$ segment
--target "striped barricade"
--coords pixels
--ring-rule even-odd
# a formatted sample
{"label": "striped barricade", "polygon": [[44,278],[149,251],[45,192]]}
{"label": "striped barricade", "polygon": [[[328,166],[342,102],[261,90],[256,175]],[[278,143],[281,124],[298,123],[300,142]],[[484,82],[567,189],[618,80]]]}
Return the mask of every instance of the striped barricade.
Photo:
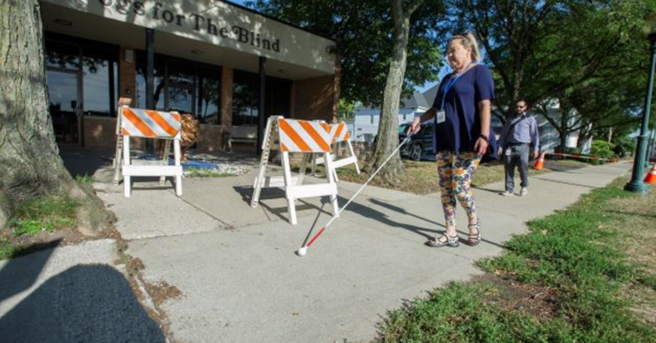
{"label": "striped barricade", "polygon": [[[168,176],[175,176],[175,189],[178,196],[182,195],[182,174],[180,140],[181,134],[181,117],[179,113],[175,112],[164,112],[151,110],[137,109],[124,106],[120,108],[120,130],[123,142],[123,159],[122,172],[124,179],[124,193],[125,197],[130,197],[131,191],[131,176],[160,176],[162,179]],[[174,156],[175,162],[173,166],[168,166],[168,152],[165,151],[164,162],[160,165],[135,165],[131,164],[130,155],[130,137],[137,137],[153,139],[157,139],[172,140],[174,147]],[[168,141],[165,143],[168,148]]]}
{"label": "striped barricade", "polygon": [[[329,125],[330,133],[333,138],[331,142],[335,148],[334,153],[330,155],[333,160],[333,164],[334,178],[339,181],[336,171],[336,169],[350,164],[354,164],[358,175],[360,171],[357,157],[350,141],[350,135],[346,122],[340,122],[339,124]],[[338,145],[343,142],[346,142],[350,154],[351,155],[342,159],[336,160],[339,150]],[[312,171],[312,175],[316,175],[316,166],[324,163],[323,157],[313,157]]]}
{"label": "striped barricade", "polygon": [[[254,190],[251,202],[252,207],[256,207],[259,201],[261,189],[268,187],[281,187],[285,189],[288,206],[290,223],[295,226],[297,222],[295,203],[297,199],[310,197],[329,196],[334,209],[334,215],[338,216],[339,210],[337,200],[337,187],[334,173],[328,173],[327,183],[303,185],[303,179],[308,159],[312,154],[317,153],[323,154],[327,162],[327,170],[333,170],[332,161],[329,157],[331,150],[331,143],[334,138],[329,127],[325,122],[313,121],[292,120],[281,117],[270,117],[267,123],[262,149],[261,163],[253,185]],[[282,163],[284,175],[282,177],[266,176],[269,154],[272,149],[282,151]],[[303,153],[299,176],[292,176],[289,156],[289,152]]]}

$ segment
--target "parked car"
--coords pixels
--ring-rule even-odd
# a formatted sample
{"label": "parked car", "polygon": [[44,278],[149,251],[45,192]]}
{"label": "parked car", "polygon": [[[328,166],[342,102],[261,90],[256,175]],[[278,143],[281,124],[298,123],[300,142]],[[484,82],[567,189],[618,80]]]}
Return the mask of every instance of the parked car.
{"label": "parked car", "polygon": [[[433,126],[431,122],[422,124],[419,132],[411,137],[411,141],[401,148],[401,156],[410,158],[415,161],[419,161],[423,159],[435,159],[432,152],[433,136]],[[410,123],[400,124],[399,131],[399,143],[406,139],[407,135],[406,133]]]}

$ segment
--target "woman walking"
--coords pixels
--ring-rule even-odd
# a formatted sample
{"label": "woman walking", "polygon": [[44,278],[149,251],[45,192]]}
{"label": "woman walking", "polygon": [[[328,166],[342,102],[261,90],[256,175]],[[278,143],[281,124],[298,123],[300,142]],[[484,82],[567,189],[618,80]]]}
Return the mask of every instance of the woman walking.
{"label": "woman walking", "polygon": [[470,33],[455,36],[450,39],[447,52],[448,61],[454,71],[442,80],[432,107],[420,117],[416,117],[407,132],[415,133],[419,130],[421,122],[433,120],[434,130],[433,148],[436,154],[439,185],[447,232],[431,239],[425,244],[432,247],[440,247],[444,246],[455,247],[459,246],[459,240],[456,229],[456,204],[458,200],[467,213],[469,233],[467,243],[473,247],[481,242],[481,226],[476,210],[475,201],[471,189],[471,181],[482,158],[497,159],[496,139],[490,128],[492,102],[494,98],[494,84],[490,70],[486,66],[479,64],[480,54],[475,37]]}

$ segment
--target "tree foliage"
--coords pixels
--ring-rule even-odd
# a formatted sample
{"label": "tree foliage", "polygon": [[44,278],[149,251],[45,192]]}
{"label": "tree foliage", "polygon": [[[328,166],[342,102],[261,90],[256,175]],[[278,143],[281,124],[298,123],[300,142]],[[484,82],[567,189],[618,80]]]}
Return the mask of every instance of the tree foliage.
{"label": "tree foliage", "polygon": [[[337,44],[337,52],[341,65],[341,98],[348,102],[359,101],[366,105],[379,106],[383,104],[383,93],[391,60],[391,52],[393,48],[393,21],[390,3],[385,1],[367,0],[356,1],[342,0],[325,1],[321,0],[258,0],[247,3],[262,12],[318,34],[334,39]],[[408,53],[406,73],[403,85],[403,97],[411,95],[415,86],[436,80],[442,61],[440,46],[442,42],[438,24],[443,17],[444,10],[441,1],[427,1],[413,13],[408,44]]]}
{"label": "tree foliage", "polygon": [[[635,108],[640,105],[646,83],[648,56],[648,43],[643,32],[645,15],[656,10],[656,1],[592,0],[449,0],[447,6],[451,17],[459,19],[443,23],[444,29],[455,32],[471,29],[481,40],[489,63],[493,65],[497,87],[497,115],[503,118],[512,108],[512,104],[519,98],[524,98],[530,103],[546,106],[560,103],[561,112],[543,112],[548,121],[563,135],[582,128],[587,129],[596,125],[609,126],[620,124],[630,125],[635,122]],[[570,120],[575,113],[583,118]]]}

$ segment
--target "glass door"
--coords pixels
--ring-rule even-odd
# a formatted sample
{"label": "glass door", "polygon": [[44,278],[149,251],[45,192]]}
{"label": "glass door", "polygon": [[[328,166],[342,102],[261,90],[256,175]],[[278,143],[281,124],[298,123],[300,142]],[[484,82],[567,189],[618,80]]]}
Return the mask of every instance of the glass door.
{"label": "glass door", "polygon": [[70,143],[82,143],[80,139],[82,105],[80,101],[79,73],[75,71],[65,70],[47,69],[47,80],[49,96],[49,107],[55,135],[57,142]]}

